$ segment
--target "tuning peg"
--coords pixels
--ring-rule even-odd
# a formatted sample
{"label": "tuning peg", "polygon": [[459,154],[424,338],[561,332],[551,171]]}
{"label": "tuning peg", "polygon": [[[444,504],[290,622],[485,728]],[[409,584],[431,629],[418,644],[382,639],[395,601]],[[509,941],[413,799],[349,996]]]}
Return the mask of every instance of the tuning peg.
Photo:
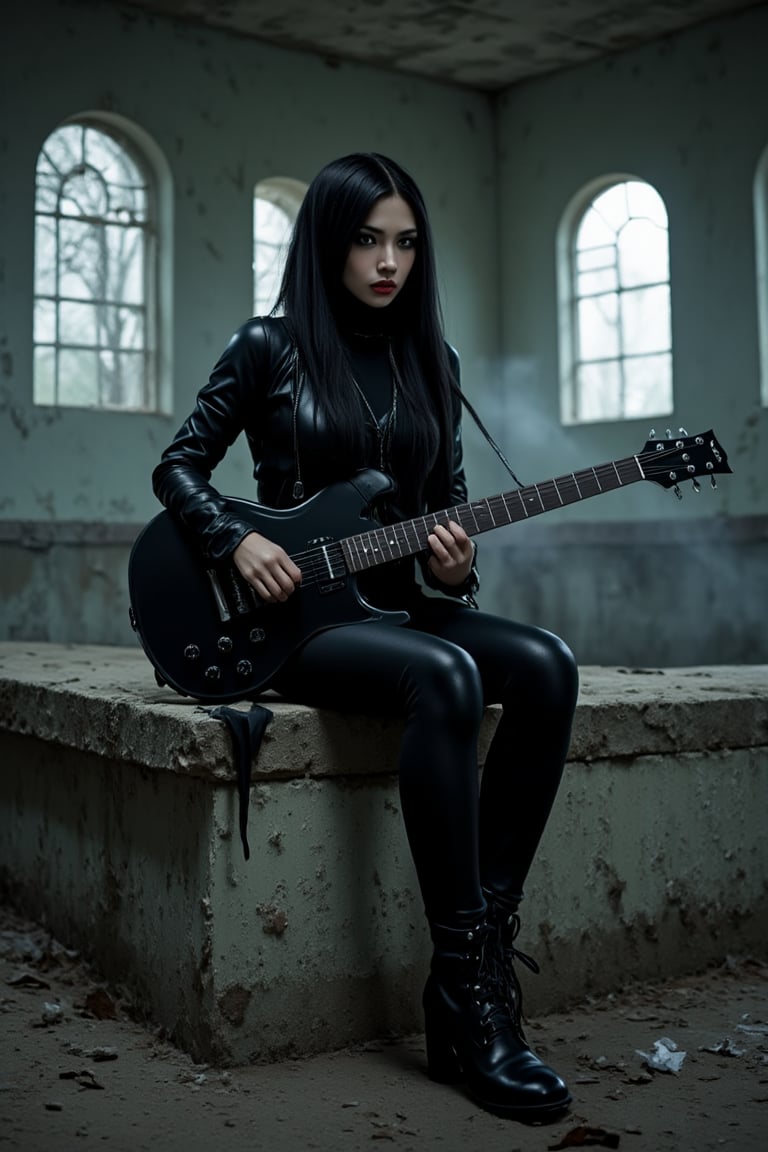
{"label": "tuning peg", "polygon": [[699,493],[701,489],[701,485],[696,478],[693,478],[692,483],[693,488],[694,492]]}
{"label": "tuning peg", "polygon": [[655,438],[656,437],[656,433],[654,428],[650,428],[648,435],[648,439],[651,440]]}
{"label": "tuning peg", "polygon": [[678,500],[682,500],[682,493],[678,485],[675,483],[673,490]]}
{"label": "tuning peg", "polygon": [[682,427],[680,427],[678,431],[679,431],[679,434],[683,436],[687,436],[688,434],[686,429]]}
{"label": "tuning peg", "polygon": [[670,428],[666,428],[666,433],[667,439],[671,439],[672,437],[672,433]]}
{"label": "tuning peg", "polygon": [[710,476],[711,485],[712,489],[717,489],[717,484],[716,479],[714,475]]}

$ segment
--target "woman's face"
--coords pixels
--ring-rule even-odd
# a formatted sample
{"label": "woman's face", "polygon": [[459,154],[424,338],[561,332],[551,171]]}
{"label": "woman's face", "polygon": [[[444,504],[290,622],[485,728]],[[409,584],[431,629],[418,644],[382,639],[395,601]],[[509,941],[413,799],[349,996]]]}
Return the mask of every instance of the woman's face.
{"label": "woman's face", "polygon": [[411,208],[401,197],[394,195],[378,200],[354,238],[346,260],[342,280],[348,291],[363,303],[375,308],[387,307],[400,292],[414,264],[417,244],[416,222]]}

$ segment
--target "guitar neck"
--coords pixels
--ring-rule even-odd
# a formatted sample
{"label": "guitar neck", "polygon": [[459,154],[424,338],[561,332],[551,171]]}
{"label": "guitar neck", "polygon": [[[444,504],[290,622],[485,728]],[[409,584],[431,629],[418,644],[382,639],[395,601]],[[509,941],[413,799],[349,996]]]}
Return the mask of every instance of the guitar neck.
{"label": "guitar neck", "polygon": [[340,542],[348,569],[357,572],[423,551],[428,547],[428,537],[437,525],[444,524],[450,519],[458,523],[470,537],[556,509],[643,480],[645,476],[638,457],[632,456],[483,499],[463,504],[347,538]]}

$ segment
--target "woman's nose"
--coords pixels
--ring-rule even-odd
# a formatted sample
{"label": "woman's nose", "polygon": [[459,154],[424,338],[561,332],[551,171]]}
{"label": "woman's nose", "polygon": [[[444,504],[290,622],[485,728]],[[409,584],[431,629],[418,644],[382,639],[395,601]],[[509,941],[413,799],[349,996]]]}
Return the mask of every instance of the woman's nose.
{"label": "woman's nose", "polygon": [[394,250],[388,248],[381,256],[378,265],[379,269],[395,269],[397,266]]}

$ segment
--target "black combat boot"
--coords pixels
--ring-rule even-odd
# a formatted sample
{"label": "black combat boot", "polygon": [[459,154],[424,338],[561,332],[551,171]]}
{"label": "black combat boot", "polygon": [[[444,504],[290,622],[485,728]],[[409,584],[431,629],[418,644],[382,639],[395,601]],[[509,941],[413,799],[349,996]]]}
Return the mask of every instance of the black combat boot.
{"label": "black combat boot", "polygon": [[471,1097],[483,1108],[502,1117],[531,1121],[547,1119],[565,1110],[572,1099],[563,1080],[532,1053],[507,1005],[505,992],[499,980],[498,961],[494,954],[496,928],[485,917],[472,927],[456,928],[431,924],[434,954],[423,998],[428,1068],[430,1077],[445,1084],[466,1081]]}

